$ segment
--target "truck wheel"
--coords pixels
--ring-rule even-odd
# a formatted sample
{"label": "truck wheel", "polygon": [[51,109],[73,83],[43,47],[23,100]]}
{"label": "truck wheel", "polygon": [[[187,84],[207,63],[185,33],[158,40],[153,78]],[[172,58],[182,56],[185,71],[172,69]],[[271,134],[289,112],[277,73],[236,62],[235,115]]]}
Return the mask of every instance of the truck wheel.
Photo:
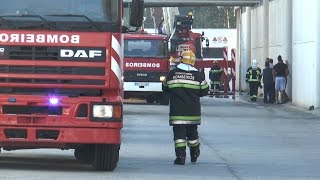
{"label": "truck wheel", "polygon": [[94,157],[93,166],[97,171],[112,171],[116,168],[118,160],[119,160],[119,153],[120,145],[116,144],[99,144],[95,145]]}
{"label": "truck wheel", "polygon": [[160,105],[169,105],[169,96],[166,94],[162,94],[160,97],[159,101]]}
{"label": "truck wheel", "polygon": [[93,161],[93,146],[91,145],[85,145],[87,146],[80,147],[75,149],[74,154],[75,158],[80,161],[84,163],[91,164]]}

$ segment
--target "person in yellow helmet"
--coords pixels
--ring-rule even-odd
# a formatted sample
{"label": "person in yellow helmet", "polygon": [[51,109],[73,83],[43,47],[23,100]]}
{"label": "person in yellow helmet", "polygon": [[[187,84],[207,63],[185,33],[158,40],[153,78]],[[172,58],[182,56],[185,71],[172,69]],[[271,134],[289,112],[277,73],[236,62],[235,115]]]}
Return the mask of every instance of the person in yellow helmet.
{"label": "person in yellow helmet", "polygon": [[181,60],[176,69],[171,69],[163,83],[162,88],[164,92],[169,94],[170,100],[170,104],[169,123],[173,128],[175,147],[175,151],[176,159],[174,160],[174,164],[181,165],[185,165],[186,153],[186,146],[188,145],[190,149],[191,162],[195,163],[200,154],[200,144],[197,127],[201,122],[201,112],[200,97],[207,95],[209,87],[203,74],[194,67],[196,57],[192,51],[184,51],[181,55]]}
{"label": "person in yellow helmet", "polygon": [[186,25],[187,24],[189,30],[193,29],[192,28],[193,20],[193,12],[189,12],[187,15]]}

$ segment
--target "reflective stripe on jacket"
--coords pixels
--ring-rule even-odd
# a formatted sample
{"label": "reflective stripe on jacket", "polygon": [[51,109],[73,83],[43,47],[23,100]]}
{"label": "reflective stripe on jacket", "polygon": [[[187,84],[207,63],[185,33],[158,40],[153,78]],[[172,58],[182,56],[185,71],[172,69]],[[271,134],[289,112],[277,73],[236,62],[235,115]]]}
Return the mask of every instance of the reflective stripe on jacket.
{"label": "reflective stripe on jacket", "polygon": [[260,68],[253,69],[252,67],[249,67],[246,74],[246,81],[251,82],[261,82],[262,75],[261,70]]}
{"label": "reflective stripe on jacket", "polygon": [[163,82],[163,91],[169,93],[170,99],[170,106],[169,123],[170,125],[181,124],[194,124],[199,125],[201,122],[201,112],[200,97],[207,95],[209,90],[209,86],[205,80],[205,78],[201,72],[195,71],[187,71],[178,68],[171,70],[168,74],[166,78]]}

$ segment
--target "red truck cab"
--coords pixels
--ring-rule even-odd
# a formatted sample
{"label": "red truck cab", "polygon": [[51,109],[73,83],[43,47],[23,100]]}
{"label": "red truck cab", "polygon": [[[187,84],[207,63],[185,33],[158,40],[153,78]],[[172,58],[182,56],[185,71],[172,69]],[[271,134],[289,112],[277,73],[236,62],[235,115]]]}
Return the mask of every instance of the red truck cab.
{"label": "red truck cab", "polygon": [[166,76],[169,70],[170,65],[169,61],[168,46],[168,38],[166,35],[154,34],[149,34],[145,32],[140,32],[138,33],[129,33],[125,35],[124,40],[124,92],[125,98],[135,97],[144,98],[148,103],[152,103],[157,102],[163,105],[169,105],[169,97],[162,92],[162,82]]}
{"label": "red truck cab", "polygon": [[[75,149],[74,154],[77,159],[92,165],[97,170],[112,171],[117,165],[121,140],[121,129],[123,125],[123,90],[122,69],[123,59],[122,10],[122,1],[106,0],[86,1],[62,0],[58,2],[50,0],[12,0],[1,5],[0,12],[0,148],[7,150],[45,148]],[[143,1],[135,0],[132,6],[135,12],[143,11]]]}

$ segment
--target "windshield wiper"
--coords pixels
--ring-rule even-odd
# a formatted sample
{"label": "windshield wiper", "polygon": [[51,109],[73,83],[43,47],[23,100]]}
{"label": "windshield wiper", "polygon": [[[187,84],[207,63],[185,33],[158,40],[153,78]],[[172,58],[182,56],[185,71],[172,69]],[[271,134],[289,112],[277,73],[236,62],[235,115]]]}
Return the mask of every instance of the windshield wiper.
{"label": "windshield wiper", "polygon": [[0,16],[0,20],[6,24],[9,26],[7,27],[12,26],[15,28],[17,27],[15,25],[11,23],[2,16]]}
{"label": "windshield wiper", "polygon": [[21,15],[8,15],[0,16],[0,18],[6,22],[7,22],[8,25],[10,24],[11,25],[13,24],[9,23],[8,22],[9,21],[4,18],[16,17],[35,17],[40,19],[51,28],[54,29],[56,28],[46,19],[40,15],[35,15],[23,14]]}
{"label": "windshield wiper", "polygon": [[62,17],[77,17],[86,19],[86,20],[92,24],[95,29],[101,31],[101,28],[95,23],[97,22],[95,22],[87,16],[86,15],[82,15],[68,14],[59,14],[55,15],[44,15],[47,16]]}

